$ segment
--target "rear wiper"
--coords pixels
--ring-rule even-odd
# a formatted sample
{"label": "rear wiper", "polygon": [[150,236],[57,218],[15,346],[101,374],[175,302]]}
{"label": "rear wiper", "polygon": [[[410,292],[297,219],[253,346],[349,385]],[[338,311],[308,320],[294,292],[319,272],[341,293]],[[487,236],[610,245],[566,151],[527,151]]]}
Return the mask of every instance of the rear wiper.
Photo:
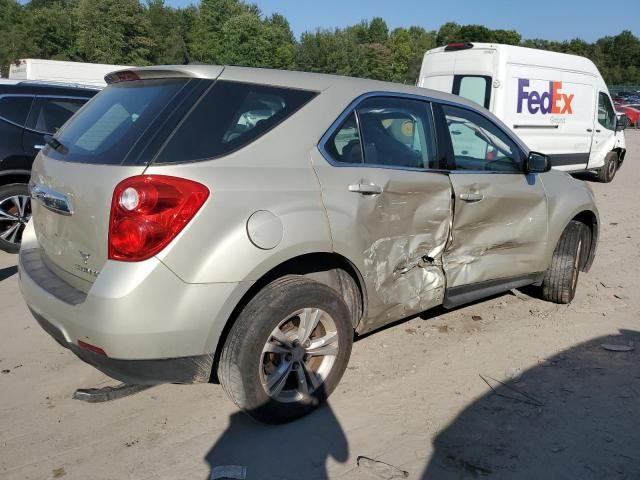
{"label": "rear wiper", "polygon": [[56,139],[51,135],[44,135],[45,142],[55,150],[61,153],[67,153],[67,149],[61,142]]}

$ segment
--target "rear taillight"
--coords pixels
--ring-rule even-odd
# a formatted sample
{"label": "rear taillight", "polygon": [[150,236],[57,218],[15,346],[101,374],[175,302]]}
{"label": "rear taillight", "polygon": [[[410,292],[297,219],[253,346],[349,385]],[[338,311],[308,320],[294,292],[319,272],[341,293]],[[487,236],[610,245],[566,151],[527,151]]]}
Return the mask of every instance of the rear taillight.
{"label": "rear taillight", "polygon": [[140,80],[140,76],[136,72],[128,70],[118,71],[110,73],[105,76],[105,81],[107,84],[111,84],[129,81],[135,81]]}
{"label": "rear taillight", "polygon": [[447,45],[444,50],[447,51],[455,51],[462,50],[471,49],[475,46],[472,43],[468,42],[461,42],[459,43],[452,43]]}
{"label": "rear taillight", "polygon": [[175,238],[178,233],[189,223],[211,194],[206,186],[193,181],[175,177],[155,175],[145,175],[127,178],[115,187],[112,201],[109,228],[108,258],[112,260],[129,261],[140,261],[148,259],[160,251]]}

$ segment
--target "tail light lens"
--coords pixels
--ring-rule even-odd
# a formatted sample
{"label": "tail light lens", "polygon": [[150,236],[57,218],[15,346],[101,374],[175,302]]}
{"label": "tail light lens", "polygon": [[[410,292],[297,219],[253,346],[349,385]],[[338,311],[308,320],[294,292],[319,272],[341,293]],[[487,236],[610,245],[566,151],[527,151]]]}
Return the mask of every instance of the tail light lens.
{"label": "tail light lens", "polygon": [[193,181],[175,177],[155,175],[145,175],[126,179],[116,186],[112,200],[109,229],[108,259],[134,262],[148,259],[159,252],[176,237],[179,232],[189,223],[211,194],[206,186]]}

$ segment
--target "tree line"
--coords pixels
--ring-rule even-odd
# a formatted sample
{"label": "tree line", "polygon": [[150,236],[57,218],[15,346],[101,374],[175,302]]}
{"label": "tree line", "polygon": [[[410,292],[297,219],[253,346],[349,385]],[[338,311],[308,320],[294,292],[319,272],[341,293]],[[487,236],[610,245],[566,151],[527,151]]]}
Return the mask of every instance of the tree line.
{"label": "tree line", "polygon": [[455,42],[491,42],[523,46],[581,55],[593,60],[609,84],[631,83],[640,84],[640,40],[629,31],[601,38],[592,43],[577,39],[562,42],[539,39],[525,39],[515,30],[490,29],[480,25],[462,25],[447,23],[437,30],[427,30],[419,26],[403,27],[390,30],[384,19],[378,17],[345,28],[325,29],[304,32],[299,39],[295,37],[286,18],[278,13],[265,17],[257,6],[238,0],[201,0],[198,5],[181,8],[168,7],[163,0],[77,0],[34,0],[24,3],[14,0],[0,0],[0,65],[5,76],[10,62],[20,58],[37,58],[128,65],[175,64],[194,62],[255,66],[340,74],[405,83],[415,83],[425,50]]}

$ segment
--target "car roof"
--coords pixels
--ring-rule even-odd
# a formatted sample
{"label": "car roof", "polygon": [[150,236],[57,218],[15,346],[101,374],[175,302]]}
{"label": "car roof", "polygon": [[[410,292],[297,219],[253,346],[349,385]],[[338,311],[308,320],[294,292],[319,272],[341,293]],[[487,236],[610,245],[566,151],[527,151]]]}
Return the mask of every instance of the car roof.
{"label": "car roof", "polygon": [[336,75],[264,68],[224,65],[213,65],[191,64],[189,65],[173,65],[133,68],[125,70],[138,73],[141,78],[160,78],[183,77],[204,78],[246,82],[322,92],[332,89],[343,89],[360,93],[377,92],[403,93],[463,104],[473,107],[478,108],[477,104],[461,97],[438,91],[403,84]]}

